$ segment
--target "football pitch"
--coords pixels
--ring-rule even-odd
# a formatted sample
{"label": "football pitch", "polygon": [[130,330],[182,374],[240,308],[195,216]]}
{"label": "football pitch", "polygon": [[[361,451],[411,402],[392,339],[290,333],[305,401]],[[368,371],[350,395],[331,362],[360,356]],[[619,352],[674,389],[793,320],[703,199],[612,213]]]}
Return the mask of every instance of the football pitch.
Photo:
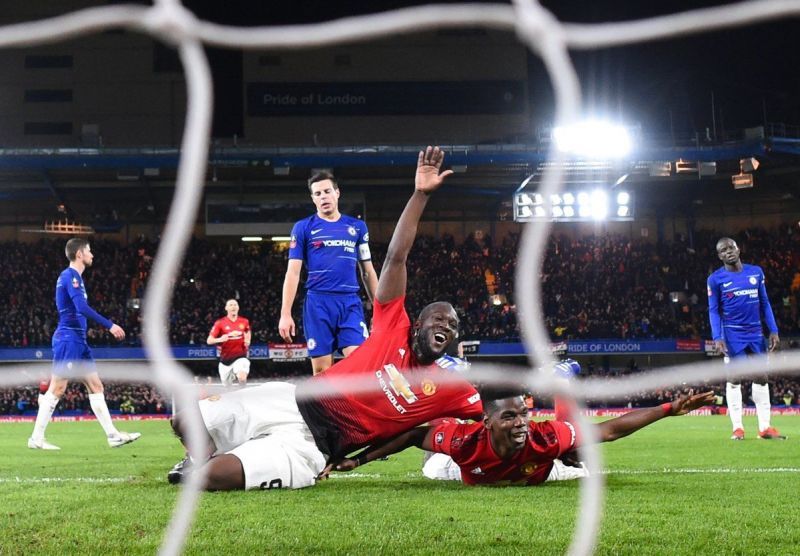
{"label": "football pitch", "polygon": [[[415,448],[300,491],[205,493],[185,549],[186,554],[562,554],[568,548],[576,518],[579,484],[575,481],[551,483],[538,487],[465,487],[457,483],[429,481],[420,475],[421,452]],[[747,440],[731,442],[729,420],[723,416],[664,419],[643,431],[602,447],[607,491],[597,554],[797,554],[800,549],[800,417],[775,416],[772,423],[790,438],[786,441],[757,441],[755,417],[746,418]],[[116,449],[107,448],[99,426],[93,422],[51,423],[47,439],[63,448],[60,452],[33,451],[25,448],[33,423],[0,423],[0,554],[153,554],[159,548],[178,490],[166,482],[165,473],[184,453],[165,422],[121,422],[122,430],[139,430],[144,436],[134,444]]]}

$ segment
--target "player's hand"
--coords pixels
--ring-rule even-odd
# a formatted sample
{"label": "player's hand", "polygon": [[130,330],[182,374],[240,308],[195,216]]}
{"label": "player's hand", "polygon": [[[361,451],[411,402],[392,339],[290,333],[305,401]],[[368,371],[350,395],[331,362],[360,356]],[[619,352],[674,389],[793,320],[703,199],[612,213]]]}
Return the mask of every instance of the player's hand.
{"label": "player's hand", "polygon": [[671,415],[677,416],[686,414],[694,410],[704,406],[713,404],[715,395],[713,391],[709,391],[703,393],[691,395],[684,395],[672,401],[672,408]]}
{"label": "player's hand", "polygon": [[778,334],[776,333],[770,333],[768,343],[768,349],[769,351],[773,351],[778,347],[780,343],[780,339]]}
{"label": "player's hand", "polygon": [[296,332],[295,328],[295,324],[291,316],[281,316],[279,323],[279,334],[283,339],[289,343],[291,343]]}
{"label": "player's hand", "polygon": [[228,341],[230,338],[228,334],[223,334],[222,336],[218,337],[218,339],[219,343],[223,343]]}
{"label": "player's hand", "polygon": [[125,337],[125,332],[118,324],[113,324],[109,331],[118,341],[122,341]]}
{"label": "player's hand", "polygon": [[334,462],[329,462],[325,467],[318,475],[316,479],[319,481],[328,479],[332,470],[336,467]]}
{"label": "player's hand", "polygon": [[454,172],[451,170],[446,170],[440,174],[440,172],[444,158],[444,153],[438,146],[434,147],[428,146],[424,151],[420,151],[419,155],[415,179],[415,189],[424,193],[429,194],[440,187],[444,179]]}
{"label": "player's hand", "polygon": [[336,464],[334,468],[336,471],[347,472],[352,470],[359,466],[359,465],[356,459],[345,458]]}
{"label": "player's hand", "polygon": [[724,355],[728,355],[728,349],[725,340],[720,339],[718,340],[714,340],[715,348],[716,350]]}

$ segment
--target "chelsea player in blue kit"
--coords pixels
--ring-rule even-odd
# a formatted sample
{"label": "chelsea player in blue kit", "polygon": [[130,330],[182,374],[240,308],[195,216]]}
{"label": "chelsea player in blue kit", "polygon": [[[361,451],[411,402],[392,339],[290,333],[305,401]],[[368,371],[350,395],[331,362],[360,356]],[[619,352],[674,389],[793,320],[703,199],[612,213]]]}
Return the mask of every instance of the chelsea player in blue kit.
{"label": "chelsea player in blue kit", "polygon": [[[778,329],[766,291],[764,273],[759,266],[743,264],[740,259],[740,251],[734,239],[724,237],[717,242],[716,249],[719,259],[725,264],[708,277],[709,315],[713,339],[717,348],[727,359],[772,351],[779,345]],[[765,373],[760,379],[752,381],[752,397],[755,404],[759,427],[759,439],[786,439],[770,423],[771,404],[767,378]],[[728,381],[726,387],[726,398],[733,431],[732,440],[744,440],[744,428],[742,422],[742,399],[741,384]],[[763,333],[762,317],[770,332],[767,346]]]}
{"label": "chelsea player in blue kit", "polygon": [[314,374],[318,374],[332,365],[334,352],[339,348],[345,357],[362,344],[369,334],[369,330],[358,293],[360,288],[356,274],[356,266],[360,267],[362,278],[368,298],[372,301],[377,289],[377,275],[372,264],[368,243],[369,235],[364,221],[339,213],[338,206],[340,191],[333,175],[325,170],[314,174],[307,183],[317,210],[315,214],[296,223],[292,230],[288,265],[283,287],[279,334],[285,341],[291,342],[296,330],[292,314],[292,308],[299,284],[301,270],[304,260],[308,266],[307,289],[303,312],[303,325]]}
{"label": "chelsea player in blue kit", "polygon": [[92,265],[93,257],[88,240],[74,237],[67,242],[65,252],[70,264],[59,276],[56,284],[55,301],[59,314],[58,326],[52,338],[53,358],[53,370],[47,392],[39,397],[39,408],[33,433],[28,442],[28,447],[33,449],[56,450],[61,449],[45,440],[45,431],[60,398],[64,393],[70,378],[80,377],[88,389],[91,408],[106,434],[108,444],[112,447],[122,446],[139,438],[140,433],[129,433],[118,431],[113,423],[105,400],[103,385],[95,369],[91,351],[87,342],[87,317],[105,327],[118,340],[124,339],[125,333],[123,329],[92,309],[87,302],[88,298],[82,276],[84,270]]}

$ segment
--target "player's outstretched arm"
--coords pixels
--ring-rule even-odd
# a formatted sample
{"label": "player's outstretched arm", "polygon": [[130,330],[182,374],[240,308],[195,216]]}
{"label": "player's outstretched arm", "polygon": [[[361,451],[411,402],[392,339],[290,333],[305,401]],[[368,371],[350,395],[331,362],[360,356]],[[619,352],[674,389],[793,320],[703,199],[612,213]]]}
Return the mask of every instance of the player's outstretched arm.
{"label": "player's outstretched arm", "polygon": [[714,403],[714,391],[691,395],[684,395],[670,402],[657,406],[635,410],[621,416],[596,425],[600,442],[610,442],[631,434],[665,417],[683,415],[698,408]]}
{"label": "player's outstretched arm", "polygon": [[385,303],[405,294],[407,278],[406,261],[416,236],[418,224],[430,194],[440,187],[446,177],[453,173],[449,170],[440,173],[444,158],[444,152],[437,147],[429,147],[419,153],[415,181],[415,190],[408,202],[395,228],[380,275],[376,297],[379,302]]}
{"label": "player's outstretched arm", "polygon": [[432,427],[422,426],[407,431],[376,447],[368,447],[352,458],[345,458],[337,462],[330,462],[317,478],[323,479],[328,477],[330,471],[350,471],[362,465],[404,450],[412,446],[416,446],[426,450],[432,450],[432,440],[430,434]]}

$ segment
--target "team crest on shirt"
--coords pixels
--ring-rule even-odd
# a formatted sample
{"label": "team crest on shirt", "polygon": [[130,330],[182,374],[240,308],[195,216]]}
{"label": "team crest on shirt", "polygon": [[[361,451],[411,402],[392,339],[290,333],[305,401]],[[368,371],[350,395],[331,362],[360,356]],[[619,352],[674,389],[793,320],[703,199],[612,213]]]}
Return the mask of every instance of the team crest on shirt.
{"label": "team crest on shirt", "polygon": [[75,288],[79,288],[80,287],[80,283],[78,279],[74,277],[73,277],[71,282],[73,287]]}
{"label": "team crest on shirt", "polygon": [[438,445],[441,445],[444,441],[444,433],[442,432],[437,432],[434,438],[434,443]]}
{"label": "team crest on shirt", "polygon": [[244,329],[244,325],[242,324],[240,324],[239,327],[240,330],[243,330]]}
{"label": "team crest on shirt", "polygon": [[425,378],[421,384],[422,391],[426,396],[430,396],[435,394],[437,388],[435,383],[430,379]]}
{"label": "team crest on shirt", "polygon": [[348,226],[347,230],[350,235],[352,236],[356,236],[357,234],[357,230],[352,226]]}
{"label": "team crest on shirt", "polygon": [[755,276],[750,276],[749,279],[749,283],[752,285],[756,285],[757,283],[757,277]]}
{"label": "team crest on shirt", "polygon": [[537,465],[531,462],[526,462],[520,469],[521,473],[525,475],[531,475],[536,470],[537,466]]}

